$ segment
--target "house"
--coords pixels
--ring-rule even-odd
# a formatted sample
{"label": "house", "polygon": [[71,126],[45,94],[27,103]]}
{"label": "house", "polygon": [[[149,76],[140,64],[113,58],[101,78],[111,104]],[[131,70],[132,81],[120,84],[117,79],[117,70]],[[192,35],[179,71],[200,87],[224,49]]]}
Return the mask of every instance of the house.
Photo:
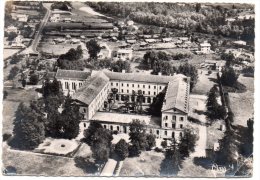
{"label": "house", "polygon": [[64,17],[64,22],[72,22],[72,19],[68,17],[66,17],[65,19]]}
{"label": "house", "polygon": [[52,14],[51,18],[50,16],[50,21],[53,22],[58,22],[62,19],[60,19],[60,14]]}
{"label": "house", "polygon": [[204,42],[200,44],[200,52],[204,54],[207,54],[211,52],[211,49],[210,51],[211,44],[206,41],[204,41]]}
{"label": "house", "polygon": [[216,70],[220,72],[221,72],[224,67],[225,67],[226,63],[226,61],[222,60],[205,60],[204,67],[205,65],[208,69],[212,70]]}
{"label": "house", "polygon": [[134,39],[130,39],[125,41],[130,44],[135,44],[136,42],[136,40]]}
{"label": "house", "polygon": [[129,20],[126,22],[127,26],[133,26],[134,25],[134,21],[130,20]]}
{"label": "house", "polygon": [[[75,79],[76,70],[71,73],[67,73],[68,70],[62,70],[65,77],[59,72],[57,72],[56,79],[61,82],[64,93],[68,93],[68,89],[73,90],[72,96],[73,104],[79,106],[79,111],[84,114],[84,119],[81,123],[80,126],[86,129],[85,121],[95,121],[100,123],[103,127],[112,131],[116,130],[119,133],[129,133],[129,123],[134,119],[139,119],[145,124],[147,132],[153,134],[158,138],[170,139],[174,138],[178,139],[183,136],[183,131],[188,122],[187,120],[189,112],[189,102],[190,82],[190,78],[180,74],[172,76],[168,76],[144,74],[112,72],[107,70],[97,71],[92,71],[91,75],[85,78],[85,80],[81,70]],[[108,97],[110,97],[114,88],[118,90],[118,92],[115,96],[115,100],[123,104],[125,97],[128,97],[130,103],[136,102],[137,96],[132,94],[133,92],[142,91],[143,99],[143,106],[149,106],[155,99],[155,98],[160,92],[165,91],[165,96],[161,110],[162,114],[161,118],[157,118],[155,119],[148,115],[137,116],[133,114],[129,115],[127,114],[113,113],[113,118],[107,113],[101,112],[107,108]],[[80,87],[78,85],[72,84],[73,80],[76,84],[83,83]],[[75,80],[80,78],[80,82]]]}
{"label": "house", "polygon": [[242,20],[247,19],[245,20],[251,19],[255,19],[255,15],[253,14],[247,14],[245,15],[241,15],[237,17],[239,20]]}
{"label": "house", "polygon": [[144,42],[141,42],[140,45],[140,47],[144,47],[148,46],[148,43]]}
{"label": "house", "polygon": [[114,27],[113,30],[114,32],[118,32],[119,30],[119,28],[118,27]]}
{"label": "house", "polygon": [[172,38],[162,38],[162,42],[166,43],[167,42],[171,42],[172,40]]}
{"label": "house", "polygon": [[158,41],[155,39],[145,39],[144,41],[147,43],[156,43]]}
{"label": "house", "polygon": [[4,30],[8,33],[13,32],[17,34],[19,33],[19,32],[18,28],[12,25],[10,26],[9,26]]}
{"label": "house", "polygon": [[246,41],[239,40],[237,41],[232,42],[237,45],[246,45],[247,44]]}
{"label": "house", "polygon": [[17,14],[15,19],[21,22],[27,22],[28,20],[28,15],[24,14]]}
{"label": "house", "polygon": [[123,60],[131,60],[132,59],[132,55],[133,51],[132,49],[120,49],[118,50],[117,50],[115,54],[115,58],[117,58]]}

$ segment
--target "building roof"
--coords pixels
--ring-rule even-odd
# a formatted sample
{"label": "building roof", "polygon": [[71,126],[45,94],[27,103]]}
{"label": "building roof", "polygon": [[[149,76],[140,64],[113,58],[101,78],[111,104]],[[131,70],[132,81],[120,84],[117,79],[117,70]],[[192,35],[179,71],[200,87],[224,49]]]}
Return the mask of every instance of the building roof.
{"label": "building roof", "polygon": [[110,79],[111,80],[127,81],[140,82],[154,83],[159,84],[166,84],[170,81],[174,80],[175,78],[175,76],[169,76],[157,75],[145,74],[139,73],[138,75],[135,73],[130,73],[112,72],[107,70],[103,70],[103,71]]}
{"label": "building roof", "polygon": [[116,52],[121,53],[132,53],[132,49],[120,49]]}
{"label": "building roof", "polygon": [[162,109],[162,111],[164,111],[172,109],[177,109],[185,113],[188,113],[189,109],[188,105],[189,103],[189,90],[190,92],[189,84],[190,79],[187,77],[183,75],[180,74],[175,76],[175,80],[169,82],[164,101]]}
{"label": "building roof", "polygon": [[207,42],[204,42],[199,45],[202,47],[207,47],[211,46],[211,44]]}
{"label": "building roof", "polygon": [[68,79],[81,80],[85,80],[89,77],[91,73],[90,74],[90,70],[79,71],[77,70],[68,70],[58,69],[56,74],[56,78],[59,79]]}
{"label": "building roof", "polygon": [[88,79],[87,80],[82,86],[80,89],[79,89],[72,95],[72,99],[74,99],[84,103],[87,105],[91,104],[91,103],[105,86],[109,82],[109,78],[101,71],[99,71],[93,76]]}

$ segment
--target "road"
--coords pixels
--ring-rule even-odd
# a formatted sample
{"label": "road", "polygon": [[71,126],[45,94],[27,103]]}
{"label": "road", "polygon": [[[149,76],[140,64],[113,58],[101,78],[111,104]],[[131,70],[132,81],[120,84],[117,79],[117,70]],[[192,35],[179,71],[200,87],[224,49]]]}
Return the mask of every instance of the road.
{"label": "road", "polygon": [[52,3],[43,3],[43,5],[46,9],[47,11],[43,19],[40,24],[38,31],[36,33],[31,45],[22,52],[20,53],[24,54],[33,53],[37,53],[36,47],[37,49],[37,47],[41,37],[42,31],[44,27],[47,23],[51,13],[50,7]]}
{"label": "road", "polygon": [[113,176],[113,174],[117,164],[117,161],[113,159],[108,159],[108,160],[105,165],[105,166],[102,171],[100,175],[101,176],[111,176],[109,177]]}

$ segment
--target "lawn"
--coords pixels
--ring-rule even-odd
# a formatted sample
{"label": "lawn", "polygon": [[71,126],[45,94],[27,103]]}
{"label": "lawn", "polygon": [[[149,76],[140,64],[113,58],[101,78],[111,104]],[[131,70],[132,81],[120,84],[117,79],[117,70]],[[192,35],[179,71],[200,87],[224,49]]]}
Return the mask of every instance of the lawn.
{"label": "lawn", "polygon": [[192,92],[193,94],[206,95],[213,86],[213,85],[217,83],[215,83],[217,76],[216,78],[216,74],[214,71],[213,73],[209,75],[208,72],[209,71],[204,70],[200,70],[202,69],[198,70],[198,79],[197,83],[193,89]]}
{"label": "lawn", "polygon": [[218,140],[223,138],[224,134],[224,131],[221,131],[220,128],[221,125],[225,125],[224,120],[217,120],[207,127],[207,148],[213,148],[214,144],[214,143],[218,143]]}
{"label": "lawn", "polygon": [[4,49],[3,52],[3,58],[5,59],[11,56],[21,50],[22,49]]}
{"label": "lawn", "polygon": [[241,75],[240,76],[238,80],[238,81],[245,85],[247,89],[247,91],[243,93],[229,93],[231,108],[234,114],[234,124],[236,125],[247,126],[247,121],[248,119],[253,117],[254,111],[254,78],[250,77],[245,77]]}
{"label": "lawn", "polygon": [[126,158],[123,163],[122,168],[120,172],[119,176],[160,176],[160,165],[164,157],[163,153],[159,153],[154,151],[145,151],[144,153],[143,151],[139,157]]}
{"label": "lawn", "polygon": [[68,158],[60,156],[55,156],[35,153],[23,151],[11,150],[5,147],[7,147],[6,145],[3,149],[3,167],[12,166],[16,168],[19,175],[35,175],[40,176],[38,175],[47,176],[86,176],[87,174],[82,169],[78,167],[73,158]]}
{"label": "lawn", "polygon": [[13,127],[13,120],[15,117],[15,113],[20,103],[21,102],[28,103],[29,101],[37,98],[37,92],[33,89],[28,90],[18,89],[20,88],[15,89],[9,88],[5,88],[5,89],[8,93],[8,94],[7,98],[3,101],[3,121],[2,119],[3,126],[2,133],[12,133]]}

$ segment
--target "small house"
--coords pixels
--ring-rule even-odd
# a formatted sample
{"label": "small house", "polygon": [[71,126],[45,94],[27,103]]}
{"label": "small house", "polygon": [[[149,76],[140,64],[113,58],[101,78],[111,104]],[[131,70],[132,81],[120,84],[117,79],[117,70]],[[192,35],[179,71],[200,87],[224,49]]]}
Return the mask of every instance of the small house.
{"label": "small house", "polygon": [[127,26],[133,26],[134,25],[134,21],[130,20],[129,20],[126,22]]}
{"label": "small house", "polygon": [[21,22],[27,22],[28,20],[28,15],[24,14],[17,14],[16,19],[17,20]]}
{"label": "small house", "polygon": [[148,43],[156,43],[158,41],[155,39],[145,39],[145,42]]}
{"label": "small house", "polygon": [[200,51],[205,54],[207,54],[211,52],[211,48],[210,50],[211,46],[211,44],[206,41],[204,41],[204,42],[200,44]]}
{"label": "small house", "polygon": [[123,60],[127,60],[130,59],[128,60],[132,59],[132,51],[133,53],[132,49],[119,49],[116,53],[116,58]]}
{"label": "small house", "polygon": [[10,26],[9,26],[4,30],[8,33],[13,32],[17,34],[18,32],[19,34],[18,28],[12,25]]}
{"label": "small house", "polygon": [[167,42],[171,42],[172,40],[172,38],[162,38],[162,42],[167,43]]}

